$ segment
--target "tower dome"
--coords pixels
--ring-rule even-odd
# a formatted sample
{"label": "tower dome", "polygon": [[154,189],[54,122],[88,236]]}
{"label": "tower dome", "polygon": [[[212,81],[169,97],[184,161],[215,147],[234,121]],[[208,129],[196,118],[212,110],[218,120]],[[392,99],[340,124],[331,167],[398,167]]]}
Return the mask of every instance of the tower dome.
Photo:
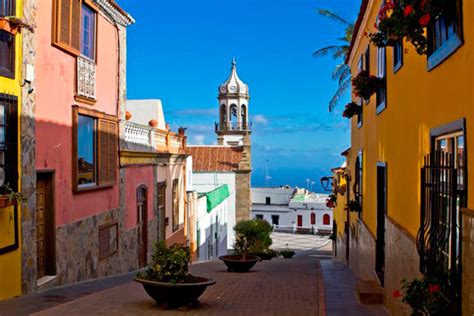
{"label": "tower dome", "polygon": [[231,73],[227,80],[222,84],[219,87],[219,94],[222,95],[232,94],[249,96],[248,95],[248,85],[243,82],[238,76],[236,68],[236,62],[234,57],[231,64],[232,65],[231,69]]}

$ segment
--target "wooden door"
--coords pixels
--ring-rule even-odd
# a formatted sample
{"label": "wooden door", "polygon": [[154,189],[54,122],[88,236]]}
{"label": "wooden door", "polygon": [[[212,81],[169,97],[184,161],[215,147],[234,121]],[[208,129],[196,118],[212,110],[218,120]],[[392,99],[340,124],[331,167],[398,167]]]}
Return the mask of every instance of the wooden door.
{"label": "wooden door", "polygon": [[41,278],[47,275],[55,275],[56,268],[55,263],[55,231],[53,201],[53,177],[52,173],[39,173],[37,177],[37,197],[36,220],[37,259],[37,279]]}
{"label": "wooden door", "polygon": [[303,225],[303,219],[302,215],[297,215],[297,225],[298,227],[302,227]]}
{"label": "wooden door", "polygon": [[148,237],[147,226],[148,221],[147,218],[147,191],[146,187],[142,186],[137,189],[137,218],[138,240],[138,255],[139,267],[143,267],[146,266],[147,258]]}
{"label": "wooden door", "polygon": [[158,221],[157,226],[157,240],[164,240],[165,238],[165,224],[166,202],[166,182],[160,182],[157,189],[158,193],[157,218]]}
{"label": "wooden door", "polygon": [[386,174],[386,169],[385,165],[378,165],[377,168],[377,224],[376,251],[376,273],[380,281],[382,286],[384,286],[385,256],[385,221],[387,206]]}

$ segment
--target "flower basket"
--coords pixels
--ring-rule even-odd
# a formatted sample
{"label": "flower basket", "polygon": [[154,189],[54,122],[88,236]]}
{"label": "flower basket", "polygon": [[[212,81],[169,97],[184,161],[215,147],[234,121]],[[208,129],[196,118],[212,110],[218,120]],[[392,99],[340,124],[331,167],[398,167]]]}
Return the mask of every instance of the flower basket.
{"label": "flower basket", "polygon": [[383,86],[383,79],[377,77],[373,75],[370,75],[368,71],[361,71],[357,76],[352,79],[352,84],[354,91],[355,95],[361,97],[366,100],[369,100],[371,96],[377,92],[377,90]]}
{"label": "flower basket", "polygon": [[9,207],[15,205],[17,205],[17,200],[15,199],[11,199],[7,196],[6,195],[2,195],[1,197],[0,195],[0,209],[3,208]]}
{"label": "flower basket", "polygon": [[360,203],[358,201],[352,200],[348,202],[347,206],[348,210],[352,212],[359,213],[362,211],[362,207]]}
{"label": "flower basket", "polygon": [[350,119],[355,115],[360,114],[362,109],[360,108],[362,107],[354,102],[349,102],[345,107],[345,109],[342,114],[343,116],[344,117]]}

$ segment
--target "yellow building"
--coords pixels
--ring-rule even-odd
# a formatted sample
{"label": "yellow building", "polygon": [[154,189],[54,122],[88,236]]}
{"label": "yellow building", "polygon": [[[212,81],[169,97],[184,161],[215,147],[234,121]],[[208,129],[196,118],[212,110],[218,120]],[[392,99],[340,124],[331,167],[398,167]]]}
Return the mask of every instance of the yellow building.
{"label": "yellow building", "polygon": [[[385,305],[393,315],[409,314],[409,307],[403,304],[401,297],[394,297],[393,292],[401,289],[401,280],[418,278],[435,273],[445,273],[450,277],[449,290],[446,294],[457,314],[472,315],[474,311],[474,255],[473,222],[474,194],[470,186],[474,184],[474,174],[468,167],[474,165],[474,150],[468,144],[474,133],[474,1],[454,0],[437,16],[428,16],[428,25],[424,30],[428,42],[426,54],[419,54],[406,37],[379,49],[369,39],[370,34],[375,32],[380,20],[379,13],[385,1],[379,0],[363,0],[347,60],[353,77],[365,70],[383,80],[376,92],[367,101],[353,94],[353,101],[360,105],[361,113],[351,118],[351,150],[347,157],[347,175],[350,198],[361,206],[362,212],[350,212],[348,224],[340,209],[335,210],[338,234],[336,259],[347,260],[359,279],[377,282],[383,290]],[[349,256],[341,256],[340,251],[346,244],[346,236],[349,244]]]}
{"label": "yellow building", "polygon": [[0,6],[0,191],[0,239],[0,300],[22,294],[21,272],[21,205],[10,205],[16,203],[5,199],[5,194],[11,192],[5,185],[15,192],[19,191],[20,185],[19,169],[20,163],[19,155],[20,149],[20,135],[21,89],[22,41],[18,21],[9,17],[20,17],[22,10],[22,1],[3,1],[4,6]]}

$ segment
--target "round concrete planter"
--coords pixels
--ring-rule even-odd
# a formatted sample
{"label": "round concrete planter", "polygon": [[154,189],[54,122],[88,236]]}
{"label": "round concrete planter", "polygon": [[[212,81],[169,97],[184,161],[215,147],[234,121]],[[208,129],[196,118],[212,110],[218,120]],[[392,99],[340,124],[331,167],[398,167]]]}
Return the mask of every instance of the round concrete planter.
{"label": "round concrete planter", "polygon": [[219,259],[223,261],[227,267],[228,272],[248,272],[257,262],[261,260],[261,258],[256,256],[250,255],[246,255],[246,260],[242,260],[242,256],[240,255],[226,255],[224,256],[220,256]]}
{"label": "round concrete planter", "polygon": [[155,300],[158,305],[165,305],[170,308],[175,308],[187,305],[198,305],[198,298],[201,296],[208,286],[213,286],[216,282],[210,279],[199,277],[195,277],[198,282],[192,283],[179,283],[175,284],[162,282],[159,282],[138,278],[133,279],[137,282],[141,283],[148,295]]}

